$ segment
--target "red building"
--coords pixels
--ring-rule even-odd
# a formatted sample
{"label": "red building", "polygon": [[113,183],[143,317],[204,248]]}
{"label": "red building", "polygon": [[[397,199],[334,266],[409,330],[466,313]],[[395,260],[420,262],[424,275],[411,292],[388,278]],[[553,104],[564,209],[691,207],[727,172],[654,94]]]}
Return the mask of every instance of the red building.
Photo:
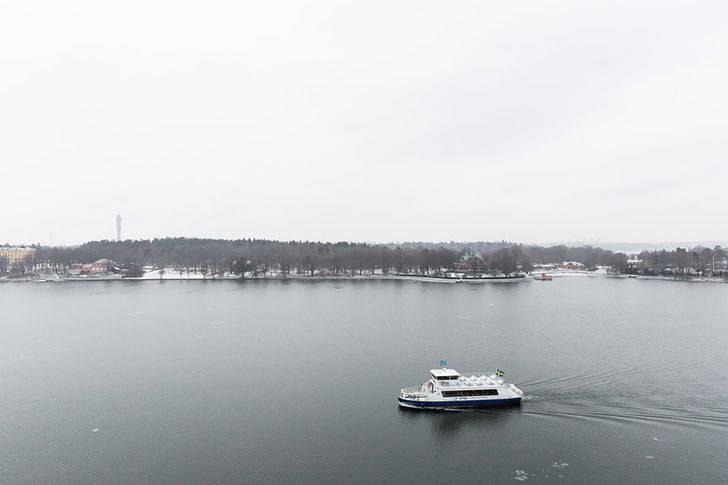
{"label": "red building", "polygon": [[584,265],[582,263],[575,261],[566,261],[562,263],[562,269],[571,270],[582,270],[584,269]]}

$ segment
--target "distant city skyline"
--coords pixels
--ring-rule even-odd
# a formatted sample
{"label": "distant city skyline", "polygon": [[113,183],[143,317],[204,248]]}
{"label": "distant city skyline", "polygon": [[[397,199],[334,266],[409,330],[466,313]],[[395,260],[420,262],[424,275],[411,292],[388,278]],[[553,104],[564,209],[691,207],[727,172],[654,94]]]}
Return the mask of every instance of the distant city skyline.
{"label": "distant city skyline", "polygon": [[0,241],[68,245],[96,239],[115,239],[115,214],[124,217],[124,239],[169,236],[369,241],[509,240],[530,243],[570,240],[627,241],[712,241],[727,238],[722,222],[728,202],[725,134],[728,130],[728,30],[723,27],[728,5],[722,2],[608,2],[514,3],[370,2],[264,3],[214,2],[204,8],[180,2],[126,2],[123,9],[106,3],[40,1],[29,7],[21,2],[4,3],[0,26],[0,154],[4,163]]}

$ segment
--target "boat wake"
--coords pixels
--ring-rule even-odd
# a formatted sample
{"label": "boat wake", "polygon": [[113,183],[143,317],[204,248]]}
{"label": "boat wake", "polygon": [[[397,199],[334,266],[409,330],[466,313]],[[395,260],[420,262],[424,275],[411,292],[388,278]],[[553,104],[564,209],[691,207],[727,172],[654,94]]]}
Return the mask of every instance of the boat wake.
{"label": "boat wake", "polygon": [[530,406],[521,408],[520,412],[528,415],[559,418],[564,419],[576,419],[617,422],[628,424],[653,424],[668,425],[693,428],[697,426],[703,428],[724,433],[728,428],[728,413],[714,413],[697,410],[669,408],[646,408],[611,405],[601,405],[585,403],[570,403],[562,402],[536,407]]}
{"label": "boat wake", "polygon": [[699,427],[724,433],[728,428],[728,400],[717,392],[714,382],[689,377],[690,370],[676,364],[666,365],[641,366],[625,369],[614,369],[592,374],[577,374],[565,376],[536,378],[518,383],[524,393],[522,399],[523,405],[518,412],[529,415],[562,419],[601,420],[622,423]]}

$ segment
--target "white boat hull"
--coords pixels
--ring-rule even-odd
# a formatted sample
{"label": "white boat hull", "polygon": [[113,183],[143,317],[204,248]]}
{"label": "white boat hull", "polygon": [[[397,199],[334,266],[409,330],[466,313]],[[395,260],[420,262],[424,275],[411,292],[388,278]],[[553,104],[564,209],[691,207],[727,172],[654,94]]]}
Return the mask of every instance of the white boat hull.
{"label": "white boat hull", "polygon": [[458,409],[488,407],[516,405],[520,404],[522,397],[491,399],[463,400],[441,400],[437,401],[433,400],[417,400],[405,399],[399,396],[398,400],[401,407],[417,409]]}

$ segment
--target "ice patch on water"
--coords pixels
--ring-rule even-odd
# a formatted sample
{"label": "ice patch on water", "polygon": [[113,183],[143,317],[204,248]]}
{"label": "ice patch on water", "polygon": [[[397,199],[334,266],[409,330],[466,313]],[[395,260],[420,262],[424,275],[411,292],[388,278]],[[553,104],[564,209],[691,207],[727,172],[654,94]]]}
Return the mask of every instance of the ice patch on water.
{"label": "ice patch on water", "polygon": [[656,437],[654,436],[651,438],[655,441],[659,441],[660,440]]}
{"label": "ice patch on water", "polygon": [[654,456],[650,455],[648,455],[647,454],[646,459],[650,460],[654,460]]}
{"label": "ice patch on water", "polygon": [[528,473],[524,470],[522,470],[517,469],[514,473],[514,479],[520,481],[526,481],[529,477],[534,477],[537,475]]}
{"label": "ice patch on water", "polygon": [[514,479],[520,481],[526,481],[528,478],[528,474],[523,470],[516,470],[514,473]]}
{"label": "ice patch on water", "polygon": [[553,462],[552,467],[559,469],[565,468],[569,466],[569,464],[565,462],[560,463],[556,462]]}
{"label": "ice patch on water", "polygon": [[99,428],[93,428],[91,431],[95,433],[99,431]]}

